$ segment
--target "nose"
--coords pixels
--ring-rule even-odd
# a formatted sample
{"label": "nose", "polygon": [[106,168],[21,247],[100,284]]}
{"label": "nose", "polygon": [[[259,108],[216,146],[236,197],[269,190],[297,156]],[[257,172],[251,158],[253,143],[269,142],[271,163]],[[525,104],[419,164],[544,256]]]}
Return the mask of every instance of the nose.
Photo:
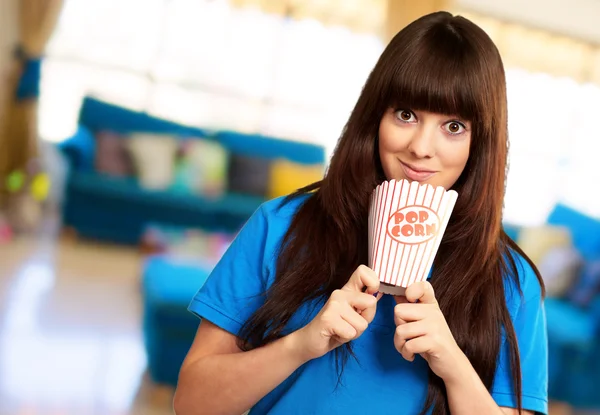
{"label": "nose", "polygon": [[431,128],[424,126],[423,127],[416,129],[410,141],[408,146],[408,150],[417,158],[421,159],[426,158],[431,158],[435,156],[435,131]]}

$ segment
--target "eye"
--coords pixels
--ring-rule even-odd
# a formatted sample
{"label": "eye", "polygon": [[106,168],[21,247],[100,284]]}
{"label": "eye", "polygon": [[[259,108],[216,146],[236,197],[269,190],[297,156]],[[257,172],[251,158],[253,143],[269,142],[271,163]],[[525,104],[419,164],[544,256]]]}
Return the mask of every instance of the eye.
{"label": "eye", "polygon": [[443,127],[446,132],[452,135],[456,135],[461,134],[466,130],[466,128],[464,124],[458,121],[449,121],[451,122],[446,123]]}
{"label": "eye", "polygon": [[395,112],[395,116],[401,121],[407,123],[412,123],[416,122],[416,117],[412,111],[408,110],[404,110],[400,109]]}

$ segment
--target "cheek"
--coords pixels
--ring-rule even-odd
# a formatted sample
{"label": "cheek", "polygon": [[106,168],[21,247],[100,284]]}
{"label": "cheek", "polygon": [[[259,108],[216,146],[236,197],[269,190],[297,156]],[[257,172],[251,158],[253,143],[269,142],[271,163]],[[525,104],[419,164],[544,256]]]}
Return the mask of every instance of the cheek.
{"label": "cheek", "polygon": [[386,154],[397,153],[405,148],[406,144],[399,128],[387,120],[385,120],[380,124],[379,131],[379,147],[380,155],[383,159]]}
{"label": "cheek", "polygon": [[466,140],[464,143],[460,143],[460,145],[452,145],[444,154],[444,164],[447,168],[463,170],[468,160],[470,151],[470,140]]}
{"label": "cheek", "polygon": [[465,166],[469,158],[470,149],[470,145],[466,145],[456,156],[456,160],[459,165],[463,167]]}

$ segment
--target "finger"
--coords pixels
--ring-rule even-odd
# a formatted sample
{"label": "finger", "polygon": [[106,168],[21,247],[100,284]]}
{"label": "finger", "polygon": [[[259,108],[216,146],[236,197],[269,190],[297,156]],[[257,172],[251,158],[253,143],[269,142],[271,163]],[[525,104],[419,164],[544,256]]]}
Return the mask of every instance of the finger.
{"label": "finger", "polygon": [[410,285],[406,290],[405,294],[408,301],[413,303],[417,302],[429,304],[437,304],[434,291],[432,285],[427,281],[422,281]]}
{"label": "finger", "polygon": [[425,336],[415,338],[411,339],[405,342],[401,352],[402,355],[406,360],[413,361],[415,354],[424,354],[428,353],[431,349],[431,342],[429,337]]}
{"label": "finger", "polygon": [[356,334],[353,339],[358,337],[366,330],[368,326],[368,322],[362,315],[358,314],[355,310],[348,306],[341,314],[341,318],[349,324],[356,330]]}
{"label": "finger", "polygon": [[414,322],[408,323],[401,325],[396,328],[396,335],[402,339],[407,340],[426,335],[428,333],[426,324],[422,321]]}
{"label": "finger", "polygon": [[[407,323],[407,321],[400,317],[397,306],[395,306],[394,309],[394,321],[396,326],[402,325]],[[394,298],[397,304],[403,304],[408,303],[408,302],[404,296],[394,296]]]}
{"label": "finger", "polygon": [[331,328],[331,333],[342,343],[347,343],[353,339],[357,336],[357,332],[355,328],[350,324],[342,318],[338,318],[334,324]]}
{"label": "finger", "polygon": [[369,324],[373,319],[376,312],[378,299],[370,294],[362,293],[349,293],[348,302],[353,309],[355,309]]}
{"label": "finger", "polygon": [[377,275],[373,270],[368,267],[364,265],[360,265],[355,271],[350,278],[348,282],[344,285],[343,290],[350,291],[365,292],[372,295],[379,291],[379,279]]}
{"label": "finger", "polygon": [[[412,322],[397,327],[394,338],[394,344],[397,350],[402,354],[404,353],[404,347],[406,342],[412,339],[422,336],[426,335],[427,329],[422,322]],[[411,360],[410,353],[405,357],[407,360]]]}
{"label": "finger", "polygon": [[359,314],[369,323],[375,318],[375,314],[377,310],[377,297],[372,296],[371,294],[351,292],[352,291],[340,291],[341,295],[345,296],[346,301],[351,307],[354,310]]}
{"label": "finger", "polygon": [[394,313],[394,322],[396,326],[401,326],[399,325],[407,324],[408,322],[399,316],[399,312],[398,314],[395,310]]}
{"label": "finger", "polygon": [[376,307],[377,302],[377,298],[372,295],[364,293],[348,292],[342,292],[346,297],[346,302],[356,309],[360,311],[367,309],[367,308]]}
{"label": "finger", "polygon": [[397,351],[402,355],[405,360],[413,362],[414,358],[414,354],[409,351],[405,346],[406,346],[407,339],[403,338],[396,333],[394,337],[394,345]]}
{"label": "finger", "polygon": [[432,305],[407,303],[405,304],[399,304],[395,306],[394,311],[394,315],[396,326],[403,322],[410,322],[419,321],[424,319],[431,314],[432,309]]}

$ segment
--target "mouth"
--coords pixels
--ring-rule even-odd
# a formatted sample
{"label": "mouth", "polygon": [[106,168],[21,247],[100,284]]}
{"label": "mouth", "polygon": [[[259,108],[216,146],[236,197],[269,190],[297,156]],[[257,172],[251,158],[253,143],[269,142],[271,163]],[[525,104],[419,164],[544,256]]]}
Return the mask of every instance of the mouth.
{"label": "mouth", "polygon": [[400,163],[407,178],[411,180],[420,182],[425,181],[434,176],[437,172],[408,164],[403,162],[399,160]]}

